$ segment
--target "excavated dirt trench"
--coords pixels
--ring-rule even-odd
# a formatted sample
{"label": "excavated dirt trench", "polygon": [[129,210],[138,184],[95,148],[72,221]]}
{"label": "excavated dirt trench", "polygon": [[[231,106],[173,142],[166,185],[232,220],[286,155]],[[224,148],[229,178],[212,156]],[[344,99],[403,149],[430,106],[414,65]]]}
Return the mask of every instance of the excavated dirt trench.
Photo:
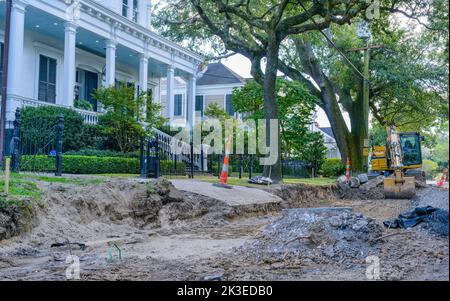
{"label": "excavated dirt trench", "polygon": [[[394,217],[412,206],[412,200],[341,199],[335,186],[286,185],[272,191],[283,199],[282,208],[348,207],[364,215],[352,214],[332,218],[335,222],[313,224],[311,230],[321,235],[312,237],[310,233],[300,235],[290,228],[300,219],[285,220],[286,216],[277,206],[234,208],[222,202],[195,194],[180,192],[166,181],[144,181],[137,179],[112,179],[104,184],[87,186],[38,182],[45,195],[44,206],[36,208],[32,230],[0,242],[0,280],[66,280],[66,271],[70,264],[65,262],[69,254],[78,256],[80,263],[80,278],[86,280],[199,280],[210,277],[229,280],[365,280],[365,254],[378,255],[382,264],[381,279],[427,279],[448,280],[448,239],[432,235],[421,229],[379,240],[375,245],[370,242],[375,238],[387,231],[379,226],[383,220]],[[352,248],[349,257],[340,251],[341,229],[348,227],[354,230],[344,233],[344,249]],[[290,234],[285,237],[269,230],[278,224],[283,225]],[[122,256],[120,260],[114,255],[113,244],[120,248]],[[322,260],[323,254],[333,254],[332,260]],[[303,250],[309,257],[300,257],[297,250]],[[62,243],[61,247],[50,247],[56,243]],[[305,240],[297,236],[310,236]],[[83,244],[75,244],[63,245],[67,242]],[[358,255],[362,247],[364,254]],[[327,240],[328,244],[318,243]],[[298,226],[303,229],[310,227]]]}

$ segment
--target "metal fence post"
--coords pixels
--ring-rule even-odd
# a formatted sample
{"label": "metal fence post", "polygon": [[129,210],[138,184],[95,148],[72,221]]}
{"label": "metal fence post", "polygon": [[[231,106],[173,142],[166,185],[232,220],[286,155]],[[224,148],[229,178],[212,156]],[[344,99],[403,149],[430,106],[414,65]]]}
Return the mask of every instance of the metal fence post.
{"label": "metal fence post", "polygon": [[190,173],[189,178],[193,179],[194,177],[194,151],[193,142],[191,139],[190,144]]}
{"label": "metal fence post", "polygon": [[11,152],[12,164],[11,168],[14,172],[19,170],[20,162],[20,155],[19,151],[20,139],[20,116],[21,118],[20,108],[17,108],[15,114],[15,119],[13,123],[14,129],[13,131],[12,146]]}
{"label": "metal fence post", "polygon": [[58,120],[57,131],[57,138],[56,136],[57,142],[56,165],[56,169],[55,176],[62,176],[62,151],[63,141],[64,121],[64,117],[61,113]]}
{"label": "metal fence post", "polygon": [[141,138],[140,145],[140,177],[143,178],[147,178],[148,174],[147,175],[146,160],[144,152],[144,138]]}
{"label": "metal fence post", "polygon": [[217,154],[218,161],[218,165],[217,170],[218,177],[220,180],[221,168],[221,154]]}
{"label": "metal fence post", "polygon": [[200,144],[201,150],[200,154],[201,158],[201,172],[203,173],[205,171],[204,164],[204,157],[203,144]]}
{"label": "metal fence post", "polygon": [[252,177],[253,171],[253,156],[254,155],[250,154],[249,174],[249,179],[253,178]]}
{"label": "metal fence post", "polygon": [[243,178],[242,177],[243,169],[243,154],[240,154],[239,157],[239,179]]}
{"label": "metal fence post", "polygon": [[159,140],[158,135],[155,135],[155,147],[154,145],[155,153],[155,178],[159,178],[160,176],[160,164],[159,147]]}

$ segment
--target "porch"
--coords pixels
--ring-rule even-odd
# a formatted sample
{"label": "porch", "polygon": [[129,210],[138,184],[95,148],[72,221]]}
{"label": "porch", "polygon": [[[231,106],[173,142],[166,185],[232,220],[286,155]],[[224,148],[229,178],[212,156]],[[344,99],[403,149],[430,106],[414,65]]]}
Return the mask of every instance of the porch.
{"label": "porch", "polygon": [[[95,124],[103,108],[92,97],[92,91],[101,86],[111,86],[121,81],[134,84],[136,90],[151,91],[153,100],[163,105],[164,109],[163,115],[171,121],[194,122],[196,76],[197,68],[204,58],[161,37],[99,4],[90,0],[81,0],[79,6],[73,7],[71,1],[59,0],[13,0],[11,16],[11,32],[9,50],[9,66],[15,66],[8,70],[7,111],[7,119],[12,120],[17,107],[50,105],[74,108],[83,116],[86,123]],[[186,88],[181,97],[175,93],[175,83],[180,80],[186,82]],[[75,108],[77,101],[84,101],[91,104],[92,109]],[[5,19],[5,2],[0,2],[0,19]],[[4,42],[4,22],[0,22],[0,43]],[[161,98],[162,82],[164,78],[166,94]],[[182,107],[182,114],[178,114],[180,103]]]}

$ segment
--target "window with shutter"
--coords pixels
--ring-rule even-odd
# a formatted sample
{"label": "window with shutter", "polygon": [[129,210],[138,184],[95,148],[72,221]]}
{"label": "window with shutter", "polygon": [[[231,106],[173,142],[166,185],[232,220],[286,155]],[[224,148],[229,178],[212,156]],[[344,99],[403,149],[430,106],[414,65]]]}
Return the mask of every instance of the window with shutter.
{"label": "window with shutter", "polygon": [[182,114],[182,94],[178,94],[174,95],[174,116],[181,116]]}
{"label": "window with shutter", "polygon": [[55,103],[56,99],[56,68],[57,64],[56,59],[51,58],[41,55],[40,54],[39,71],[39,81],[38,100],[51,103]]}
{"label": "window with shutter", "polygon": [[198,95],[197,97],[196,95],[195,107],[195,111],[200,111],[201,113],[200,117],[201,115],[203,118],[203,108],[204,104],[203,106],[204,99],[203,95]]}
{"label": "window with shutter", "polygon": [[229,116],[234,116],[234,110],[232,102],[231,94],[227,94],[226,97],[226,111]]}

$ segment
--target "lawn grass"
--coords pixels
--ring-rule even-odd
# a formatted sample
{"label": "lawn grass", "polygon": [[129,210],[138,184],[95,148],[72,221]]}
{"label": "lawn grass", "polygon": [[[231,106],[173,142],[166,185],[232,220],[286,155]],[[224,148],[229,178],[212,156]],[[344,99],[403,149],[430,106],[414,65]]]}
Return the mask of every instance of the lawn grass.
{"label": "lawn grass", "polygon": [[[33,200],[40,200],[42,197],[42,193],[35,182],[25,178],[23,175],[15,174],[17,173],[12,173],[10,179],[9,196],[16,197],[29,197]],[[0,193],[4,194],[5,184],[5,178],[4,174],[1,174],[0,179]]]}

